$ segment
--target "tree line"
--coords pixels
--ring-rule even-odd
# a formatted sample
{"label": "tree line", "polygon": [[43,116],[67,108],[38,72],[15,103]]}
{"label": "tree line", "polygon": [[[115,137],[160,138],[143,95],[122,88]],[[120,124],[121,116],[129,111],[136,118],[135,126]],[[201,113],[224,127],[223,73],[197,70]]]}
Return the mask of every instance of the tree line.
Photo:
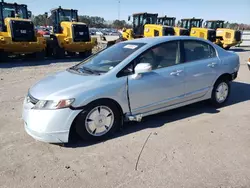
{"label": "tree line", "polygon": [[[130,28],[132,27],[130,23],[129,25],[125,20],[115,20],[111,22],[107,22],[103,17],[94,16],[80,15],[79,17],[79,21],[82,22],[83,22],[90,26],[88,27],[97,28],[112,28],[121,29],[125,27],[126,28]],[[38,26],[51,25],[51,21],[50,19],[46,19],[46,16],[44,15],[39,15],[35,16],[32,16],[32,20],[33,20],[35,26]],[[233,23],[225,22],[225,26],[226,28],[244,30],[250,30],[250,26],[249,24],[245,24]],[[177,22],[177,26],[180,21]]]}
{"label": "tree line", "polygon": [[[109,22],[107,22],[104,18],[96,16],[94,16],[80,15],[78,18],[80,23],[81,22],[86,23],[89,27],[94,28],[115,28],[120,29],[125,28],[123,27],[129,28],[132,26],[129,24],[124,20],[116,20]],[[33,20],[35,26],[39,26],[52,25],[51,20],[46,18],[46,16],[44,15],[38,15],[36,16],[32,16],[32,20]]]}

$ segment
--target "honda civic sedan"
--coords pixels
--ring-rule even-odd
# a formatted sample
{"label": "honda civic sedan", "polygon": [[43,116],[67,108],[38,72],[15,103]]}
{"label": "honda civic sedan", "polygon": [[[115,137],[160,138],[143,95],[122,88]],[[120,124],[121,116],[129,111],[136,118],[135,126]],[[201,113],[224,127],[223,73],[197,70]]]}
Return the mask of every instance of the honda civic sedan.
{"label": "honda civic sedan", "polygon": [[78,134],[81,138],[88,140],[102,140],[111,136],[122,125],[124,121],[140,121],[143,117],[205,100],[209,100],[217,107],[224,105],[227,101],[230,94],[230,82],[236,78],[240,66],[239,57],[236,53],[225,50],[209,41],[198,38],[186,36],[169,36],[165,37],[144,38],[122,42],[116,44],[91,56],[74,66],[70,67],[66,70],[58,72],[39,81],[29,89],[23,105],[23,114],[24,126],[27,133],[37,140],[52,143],[67,143],[72,130]]}

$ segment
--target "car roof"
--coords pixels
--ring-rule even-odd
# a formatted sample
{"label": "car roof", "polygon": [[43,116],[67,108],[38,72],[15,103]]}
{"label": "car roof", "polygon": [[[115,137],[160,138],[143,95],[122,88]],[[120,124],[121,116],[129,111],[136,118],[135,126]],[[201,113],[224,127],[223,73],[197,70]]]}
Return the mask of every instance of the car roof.
{"label": "car roof", "polygon": [[124,43],[144,43],[150,45],[154,45],[165,42],[175,40],[180,40],[184,39],[188,40],[186,39],[201,41],[207,41],[207,40],[200,38],[188,36],[162,36],[158,37],[151,37],[139,38],[137,39],[124,41]]}

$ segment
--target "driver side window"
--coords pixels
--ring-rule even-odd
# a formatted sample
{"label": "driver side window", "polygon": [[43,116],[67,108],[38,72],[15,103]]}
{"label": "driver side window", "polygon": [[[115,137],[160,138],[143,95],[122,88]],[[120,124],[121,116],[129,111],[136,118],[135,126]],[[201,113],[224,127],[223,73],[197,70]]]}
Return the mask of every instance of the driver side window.
{"label": "driver side window", "polygon": [[118,72],[118,77],[131,75],[134,74],[134,68],[140,63],[148,63],[152,66],[152,70],[154,70],[168,67],[176,65],[180,63],[180,46],[179,41],[172,41],[158,45],[155,46],[147,50],[137,57],[129,64],[119,73]]}

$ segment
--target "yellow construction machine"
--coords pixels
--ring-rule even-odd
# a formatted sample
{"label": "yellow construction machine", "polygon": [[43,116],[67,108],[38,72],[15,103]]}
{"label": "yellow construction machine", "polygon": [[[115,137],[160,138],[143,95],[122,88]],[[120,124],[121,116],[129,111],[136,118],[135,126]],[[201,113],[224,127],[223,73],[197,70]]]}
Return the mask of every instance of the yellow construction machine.
{"label": "yellow construction machine", "polygon": [[229,29],[230,28],[225,28],[225,24],[223,20],[207,20],[204,25],[205,28],[213,29],[216,30],[216,35],[217,41],[216,43],[225,49],[228,49],[233,46],[239,45],[242,41],[242,36],[241,31],[237,30]]}
{"label": "yellow construction machine", "polygon": [[157,24],[170,26],[174,28],[175,34],[177,36],[179,36],[184,35],[189,36],[189,30],[185,28],[177,27],[175,24],[176,18],[174,17],[170,17],[165,16],[161,17],[158,17],[157,20]]}
{"label": "yellow construction machine", "polygon": [[[90,36],[89,27],[84,23],[78,21],[78,11],[71,9],[63,9],[60,5],[59,8],[53,9],[51,10],[51,14],[48,19],[52,24],[53,29],[51,34],[46,38],[47,44],[46,53],[47,51],[47,56],[51,56],[55,58],[61,58],[65,57],[66,53],[71,56],[75,56],[78,52],[81,57],[86,57],[92,54],[92,50],[97,43],[97,38],[93,38]],[[48,13],[44,14],[48,17]]]}
{"label": "yellow construction machine", "polygon": [[[132,28],[130,29],[124,28],[122,34],[122,38],[119,40],[117,41],[123,40],[121,41],[127,40],[131,40],[137,38],[148,37],[167,36],[171,36],[175,34],[174,31],[173,27],[169,26],[158,25],[157,22],[157,20],[158,14],[144,12],[142,13],[136,13],[132,15]],[[131,16],[129,16],[128,19],[129,22],[131,20]]]}
{"label": "yellow construction machine", "polygon": [[185,19],[181,19],[180,27],[188,29],[190,32],[190,36],[202,38],[210,41],[215,43],[216,41],[216,33],[215,29],[202,28],[203,20],[204,19],[196,18],[189,18]]}
{"label": "yellow construction machine", "polygon": [[[116,43],[121,41],[130,40],[138,38],[148,37],[167,36],[171,36],[175,35],[174,28],[171,26],[167,26],[159,25],[157,24],[157,20],[158,14],[144,12],[142,13],[136,13],[132,15],[132,28],[128,29],[129,28],[124,28],[122,31],[122,36],[117,40],[112,41],[108,41],[107,46],[108,47]],[[127,21],[131,21],[131,16],[129,16]]]}
{"label": "yellow construction machine", "polygon": [[0,61],[6,61],[10,55],[15,54],[29,54],[35,57],[40,59],[44,58],[45,53],[46,43],[45,39],[40,35],[36,33],[33,22],[30,19],[30,14],[31,12],[27,10],[27,5],[14,3],[7,3],[2,0],[0,3]]}

